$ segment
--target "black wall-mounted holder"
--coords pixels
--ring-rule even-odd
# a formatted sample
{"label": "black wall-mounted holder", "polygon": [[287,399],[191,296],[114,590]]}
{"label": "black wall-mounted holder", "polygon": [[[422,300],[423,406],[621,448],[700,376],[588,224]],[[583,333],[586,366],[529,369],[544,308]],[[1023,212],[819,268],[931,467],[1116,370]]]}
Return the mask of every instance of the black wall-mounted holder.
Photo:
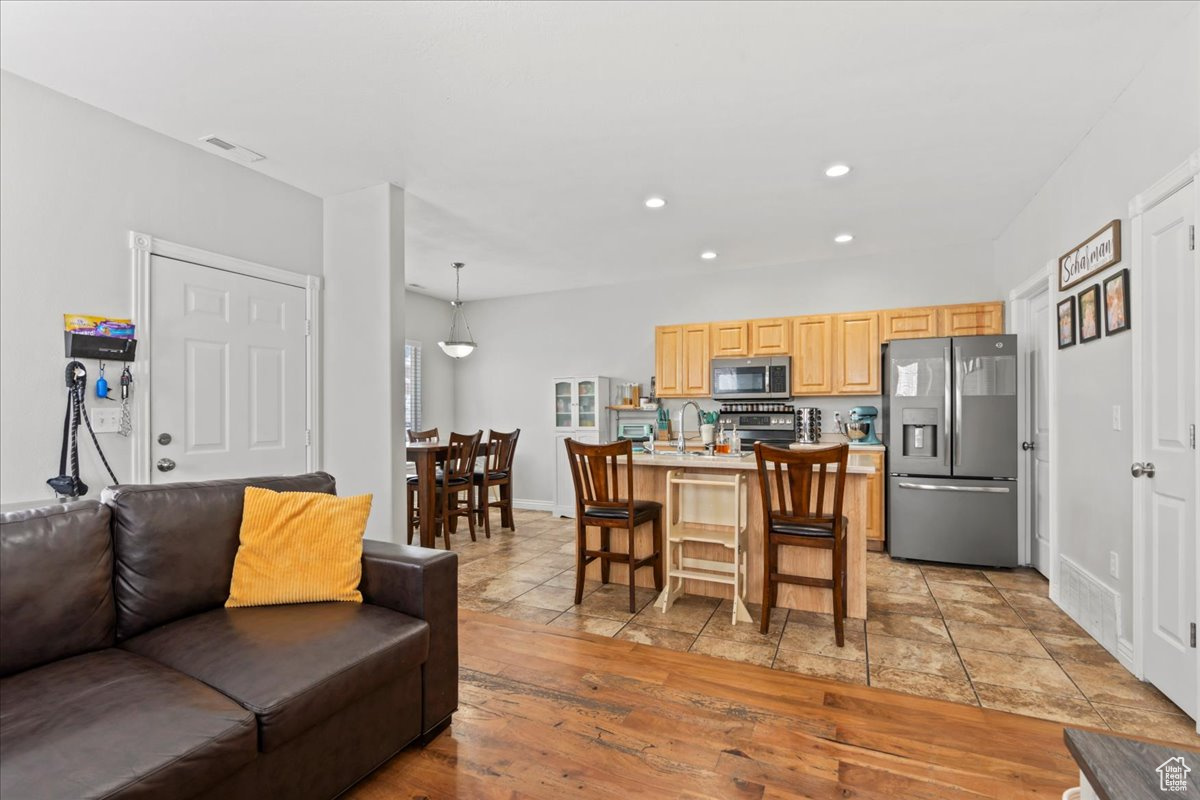
{"label": "black wall-mounted holder", "polygon": [[79,358],[112,361],[134,361],[137,342],[138,340],[103,336],[81,334],[65,330],[65,355],[69,358]]}

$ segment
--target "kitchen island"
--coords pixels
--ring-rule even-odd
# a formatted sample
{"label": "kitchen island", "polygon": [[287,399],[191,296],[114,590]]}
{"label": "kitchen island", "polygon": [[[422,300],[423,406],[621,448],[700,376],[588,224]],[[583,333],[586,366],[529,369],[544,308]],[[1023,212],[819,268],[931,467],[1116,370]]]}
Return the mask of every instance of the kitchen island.
{"label": "kitchen island", "polygon": [[[763,563],[763,512],[756,461],[752,452],[741,457],[725,456],[681,455],[670,449],[656,454],[640,453],[633,456],[634,496],[640,500],[653,500],[664,504],[664,528],[666,524],[667,473],[672,470],[702,473],[743,474],[747,477],[746,515],[747,589],[746,602],[756,604],[761,603]],[[847,612],[850,617],[866,618],[866,523],[868,508],[868,480],[876,471],[870,456],[852,449],[849,456],[843,511],[849,522],[847,533]],[[814,548],[782,547],[779,555],[781,572],[829,578],[831,552]],[[779,586],[778,607],[826,613],[832,613],[831,592],[827,589],[785,584]],[[733,596],[731,587],[707,581],[685,580],[685,593],[727,598]],[[700,559],[729,560],[728,551],[715,544],[687,543],[686,555]],[[637,529],[637,553],[642,556],[652,551],[652,526],[644,525]],[[612,564],[612,582],[628,584],[628,570],[622,565]],[[650,570],[641,570],[636,579],[637,585],[653,588],[653,578]],[[588,566],[587,579],[600,580],[599,562]],[[613,549],[624,553],[626,546],[624,537],[613,537]],[[598,530],[589,529],[589,540],[598,540]]]}

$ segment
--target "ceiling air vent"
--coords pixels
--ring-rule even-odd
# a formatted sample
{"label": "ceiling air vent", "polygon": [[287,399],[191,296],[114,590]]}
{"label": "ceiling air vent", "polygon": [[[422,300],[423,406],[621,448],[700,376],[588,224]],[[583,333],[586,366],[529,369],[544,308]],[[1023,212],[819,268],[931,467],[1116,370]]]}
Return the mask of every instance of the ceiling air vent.
{"label": "ceiling air vent", "polygon": [[249,149],[229,142],[215,135],[201,137],[200,141],[215,147],[228,157],[239,162],[248,164],[264,160],[265,156]]}

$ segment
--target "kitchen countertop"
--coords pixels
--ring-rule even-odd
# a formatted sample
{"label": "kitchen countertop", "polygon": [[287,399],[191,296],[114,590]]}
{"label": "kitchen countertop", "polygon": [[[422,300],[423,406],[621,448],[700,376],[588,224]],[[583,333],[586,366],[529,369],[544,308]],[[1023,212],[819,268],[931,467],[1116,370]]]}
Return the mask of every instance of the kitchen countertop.
{"label": "kitchen countertop", "polygon": [[[715,455],[679,455],[673,448],[664,452],[660,450],[657,454],[637,453],[632,456],[634,466],[647,466],[698,469],[756,470],[758,466],[752,452],[739,457]],[[847,475],[866,475],[875,474],[876,471],[869,457],[856,456],[853,448],[848,458]]]}

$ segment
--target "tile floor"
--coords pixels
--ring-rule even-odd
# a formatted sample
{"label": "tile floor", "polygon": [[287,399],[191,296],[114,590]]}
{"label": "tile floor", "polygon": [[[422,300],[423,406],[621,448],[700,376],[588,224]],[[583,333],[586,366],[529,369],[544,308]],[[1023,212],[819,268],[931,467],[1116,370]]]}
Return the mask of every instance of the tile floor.
{"label": "tile floor", "polygon": [[[516,511],[516,534],[494,525],[491,541],[479,530],[474,544],[465,529],[451,537],[460,558],[460,607],[682,651],[688,651],[841,681],[857,683],[1059,721],[1200,746],[1192,721],[1153,687],[1136,679],[1048,598],[1048,582],[1032,570],[979,570],[893,561],[885,554],[868,554],[868,620],[847,620],[845,647],[836,648],[830,616],[774,608],[769,634],[759,634],[757,623],[730,625],[729,601],[685,595],[665,614],[653,605],[654,590],[637,590],[638,614],[629,614],[627,586],[587,582],[583,604],[574,606],[574,522],[541,512]],[[757,618],[761,607],[748,603],[752,615]]]}

